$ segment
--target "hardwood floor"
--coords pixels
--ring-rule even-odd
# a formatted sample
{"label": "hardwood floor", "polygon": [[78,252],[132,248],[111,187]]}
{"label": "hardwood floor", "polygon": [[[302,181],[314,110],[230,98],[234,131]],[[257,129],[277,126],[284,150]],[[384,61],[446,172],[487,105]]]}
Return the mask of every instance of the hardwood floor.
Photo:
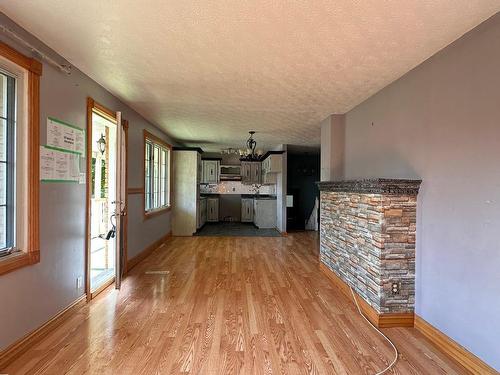
{"label": "hardwood floor", "polygon": [[[386,367],[393,355],[390,346],[358,315],[353,304],[320,272],[317,257],[317,237],[308,233],[299,233],[277,238],[173,237],[133,269],[123,283],[121,292],[109,289],[83,308],[2,372],[10,374],[257,374],[373,374]],[[466,372],[440,353],[414,328],[393,328],[383,330],[395,343],[401,354],[393,374],[460,374]],[[169,271],[166,275],[149,271]]]}

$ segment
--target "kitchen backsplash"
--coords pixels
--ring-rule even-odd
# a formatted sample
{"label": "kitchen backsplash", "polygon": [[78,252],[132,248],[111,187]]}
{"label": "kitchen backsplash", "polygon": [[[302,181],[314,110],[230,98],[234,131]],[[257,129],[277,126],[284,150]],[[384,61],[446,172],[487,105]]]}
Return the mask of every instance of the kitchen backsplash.
{"label": "kitchen backsplash", "polygon": [[245,185],[238,181],[223,181],[217,184],[200,184],[200,193],[204,193],[206,194],[210,193],[225,194],[256,194],[275,195],[276,193],[275,185],[255,185]]}

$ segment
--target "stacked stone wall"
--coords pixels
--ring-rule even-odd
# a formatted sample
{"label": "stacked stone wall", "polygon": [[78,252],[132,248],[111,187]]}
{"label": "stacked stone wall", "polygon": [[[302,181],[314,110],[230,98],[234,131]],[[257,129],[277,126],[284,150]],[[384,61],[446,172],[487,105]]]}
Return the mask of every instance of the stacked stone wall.
{"label": "stacked stone wall", "polygon": [[[320,260],[348,284],[380,314],[387,313],[414,312],[415,299],[415,246],[417,197],[413,190],[403,194],[395,194],[393,190],[389,193],[379,193],[335,191],[321,191],[321,219],[320,231],[321,235]],[[392,292],[394,283],[398,286],[397,293]]]}

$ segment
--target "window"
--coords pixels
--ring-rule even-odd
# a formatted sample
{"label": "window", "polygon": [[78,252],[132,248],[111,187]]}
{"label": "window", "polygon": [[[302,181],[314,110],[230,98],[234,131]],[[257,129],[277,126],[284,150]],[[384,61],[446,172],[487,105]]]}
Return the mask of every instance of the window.
{"label": "window", "polygon": [[11,252],[14,246],[14,236],[15,214],[14,210],[15,188],[14,164],[15,160],[14,154],[15,150],[15,128],[16,82],[15,78],[4,72],[0,71],[0,256]]}
{"label": "window", "polygon": [[43,66],[37,61],[22,55],[0,41],[0,275],[21,267],[37,263],[39,259],[39,237],[38,233],[39,217],[39,80]]}
{"label": "window", "polygon": [[145,171],[144,175],[145,179],[144,192],[144,204],[146,217],[147,216],[157,212],[161,212],[170,207],[170,168],[171,146],[145,130],[144,135],[144,153]]}

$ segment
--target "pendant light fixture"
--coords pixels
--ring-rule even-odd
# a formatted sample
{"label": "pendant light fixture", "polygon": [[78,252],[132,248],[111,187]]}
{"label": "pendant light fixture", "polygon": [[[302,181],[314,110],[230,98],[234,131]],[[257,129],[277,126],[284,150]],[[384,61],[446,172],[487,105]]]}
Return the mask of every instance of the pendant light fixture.
{"label": "pendant light fixture", "polygon": [[262,151],[260,150],[256,150],[257,143],[253,136],[256,132],[254,131],[249,131],[250,136],[247,141],[246,144],[246,149],[238,151],[240,152],[241,160],[250,161],[258,161],[262,155]]}
{"label": "pendant light fixture", "polygon": [[98,149],[101,153],[101,155],[103,155],[106,149],[106,141],[104,136],[101,132],[101,135],[98,141],[97,140],[98,148]]}

